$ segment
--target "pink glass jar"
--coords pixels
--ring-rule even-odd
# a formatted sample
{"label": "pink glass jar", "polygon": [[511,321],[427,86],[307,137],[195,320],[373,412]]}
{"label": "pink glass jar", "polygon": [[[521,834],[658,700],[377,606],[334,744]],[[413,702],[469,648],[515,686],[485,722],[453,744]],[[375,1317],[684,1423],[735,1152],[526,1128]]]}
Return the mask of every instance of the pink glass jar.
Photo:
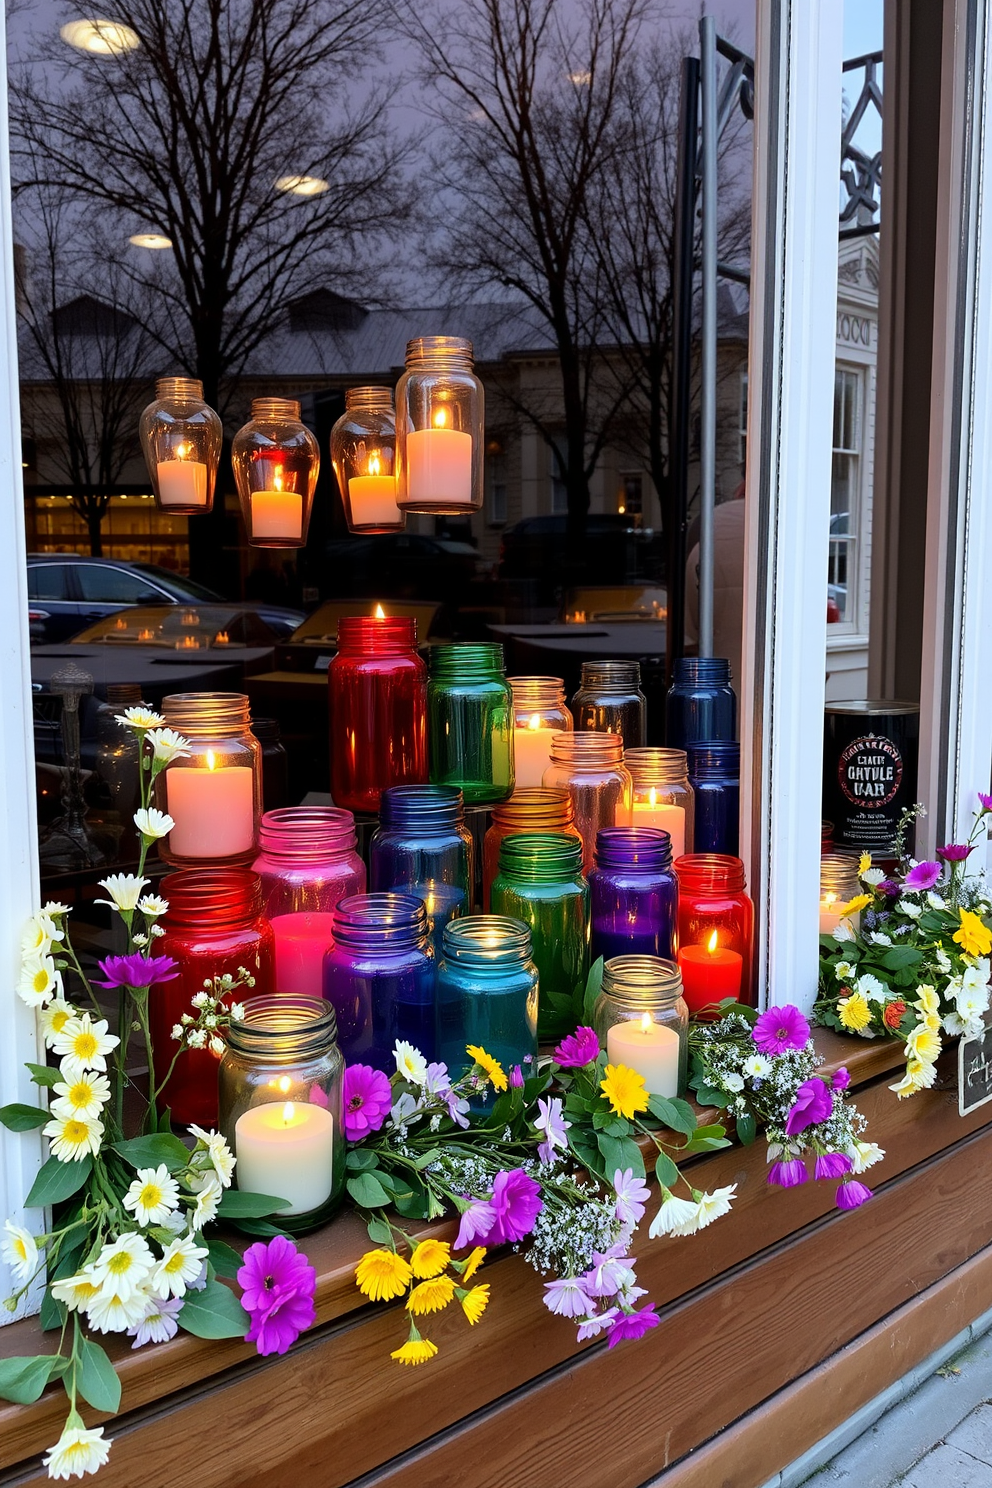
{"label": "pink glass jar", "polygon": [[332,943],[333,910],[342,897],[365,892],[366,868],[356,850],[356,835],[353,813],[337,807],[300,807],[273,810],[262,815],[260,831],[260,853],[253,865],[262,885],[263,912],[270,921],[275,939],[275,986],[277,993],[311,997],[321,997],[323,955]]}

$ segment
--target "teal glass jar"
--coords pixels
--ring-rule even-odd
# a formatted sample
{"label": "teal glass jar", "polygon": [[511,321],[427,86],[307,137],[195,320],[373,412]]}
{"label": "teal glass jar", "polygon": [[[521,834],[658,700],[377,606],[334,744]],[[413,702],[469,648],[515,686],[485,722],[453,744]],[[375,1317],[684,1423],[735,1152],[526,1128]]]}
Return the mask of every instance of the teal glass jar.
{"label": "teal glass jar", "polygon": [[[532,958],[532,937],[527,925],[518,920],[492,914],[461,917],[445,925],[437,974],[437,1058],[446,1064],[453,1081],[463,1075],[473,1062],[466,1052],[468,1044],[480,1046],[499,1061],[509,1077],[518,1066],[524,1078],[534,1070],[538,1049],[538,970]],[[480,1109],[494,1101],[495,1091],[488,1086],[486,1097],[472,1103]]]}
{"label": "teal glass jar", "polygon": [[533,957],[539,976],[538,1031],[541,1041],[554,1041],[573,1031],[578,1021],[572,1004],[576,987],[585,982],[589,965],[589,889],[582,870],[582,843],[574,838],[552,833],[525,833],[508,835],[500,844],[498,873],[491,890],[492,913],[521,921],[530,927]]}
{"label": "teal glass jar", "polygon": [[461,788],[466,804],[491,804],[506,800],[514,789],[514,714],[511,690],[506,679],[502,646],[494,643],[436,645],[431,654],[428,690],[428,729],[430,783]]}

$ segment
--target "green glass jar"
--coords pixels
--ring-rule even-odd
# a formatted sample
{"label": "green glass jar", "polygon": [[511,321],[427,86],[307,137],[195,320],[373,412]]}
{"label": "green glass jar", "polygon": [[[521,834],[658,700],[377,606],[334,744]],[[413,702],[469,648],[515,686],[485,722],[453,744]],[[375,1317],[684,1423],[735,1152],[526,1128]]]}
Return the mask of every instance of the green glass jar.
{"label": "green glass jar", "polygon": [[514,715],[511,690],[506,680],[502,646],[494,643],[437,645],[431,653],[428,692],[428,730],[430,783],[461,788],[466,804],[491,804],[506,800],[514,789]]}
{"label": "green glass jar", "polygon": [[508,835],[500,844],[498,872],[491,889],[491,912],[524,922],[531,928],[532,956],[539,973],[538,1032],[540,1041],[555,1041],[574,1030],[578,1022],[573,1002],[576,987],[585,983],[589,964],[589,889],[582,871],[582,843],[573,837],[552,833],[524,833]]}

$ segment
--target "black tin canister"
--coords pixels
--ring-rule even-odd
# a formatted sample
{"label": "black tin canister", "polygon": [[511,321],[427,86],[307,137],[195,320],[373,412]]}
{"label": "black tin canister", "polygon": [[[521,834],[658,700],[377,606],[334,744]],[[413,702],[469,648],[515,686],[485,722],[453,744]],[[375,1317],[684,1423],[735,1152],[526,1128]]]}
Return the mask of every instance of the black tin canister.
{"label": "black tin canister", "polygon": [[901,813],[916,802],[919,736],[919,706],[914,703],[886,701],[847,701],[827,704],[825,712],[823,815],[833,823],[835,845],[884,856],[891,848]]}

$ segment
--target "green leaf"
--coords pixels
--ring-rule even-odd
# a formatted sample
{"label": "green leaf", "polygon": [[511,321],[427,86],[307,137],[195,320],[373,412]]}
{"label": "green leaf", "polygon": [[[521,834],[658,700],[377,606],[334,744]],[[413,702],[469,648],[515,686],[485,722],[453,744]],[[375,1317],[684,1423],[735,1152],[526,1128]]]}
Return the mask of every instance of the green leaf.
{"label": "green leaf", "polygon": [[68,1314],[65,1304],[53,1298],[47,1287],[43,1295],[39,1313],[42,1330],[47,1332],[56,1329],[61,1329],[65,1324]]}
{"label": "green leaf", "polygon": [[727,1093],[703,1083],[699,1083],[694,1085],[697,1100],[700,1105],[705,1107],[712,1106],[719,1108],[725,1107],[730,1104],[731,1096]]}
{"label": "green leaf", "polygon": [[722,1138],[726,1137],[726,1132],[725,1127],[721,1124],[697,1126],[693,1135],[693,1140],[697,1139]]}
{"label": "green leaf", "polygon": [[178,1137],[166,1132],[142,1136],[115,1144],[113,1149],[133,1168],[156,1168],[163,1163],[170,1172],[180,1172],[189,1165],[191,1152]]}
{"label": "green leaf", "polygon": [[602,1155],[606,1177],[611,1183],[616,1171],[631,1168],[636,1176],[644,1177],[645,1173],[643,1158],[639,1146],[630,1138],[616,1138],[602,1132],[597,1135],[597,1144]]}
{"label": "green leaf", "polygon": [[596,1141],[592,1139],[586,1131],[572,1129],[568,1134],[570,1147],[580,1162],[596,1177],[605,1178],[605,1164],[603,1156]]}
{"label": "green leaf", "polygon": [[25,1104],[13,1103],[0,1108],[0,1124],[13,1132],[22,1132],[39,1128],[49,1120],[50,1113],[46,1110]]}
{"label": "green leaf", "polygon": [[59,1069],[27,1062],[25,1066],[30,1073],[33,1082],[40,1086],[52,1087],[62,1079],[62,1074]]}
{"label": "green leaf", "polygon": [[92,1158],[88,1155],[81,1159],[64,1163],[52,1156],[42,1165],[25,1200],[26,1208],[45,1207],[62,1201],[70,1197],[84,1185],[92,1171]]}
{"label": "green leaf", "polygon": [[603,977],[604,965],[604,959],[601,955],[591,966],[588,975],[582,1005],[582,1016],[584,1023],[588,1026],[592,1024],[593,1015],[595,1004],[600,994]]}
{"label": "green leaf", "polygon": [[427,1218],[430,1206],[428,1192],[425,1186],[417,1180],[410,1180],[411,1191],[408,1197],[396,1198],[395,1205],[398,1212],[405,1217],[412,1218]]}
{"label": "green leaf", "polygon": [[690,1155],[701,1152],[715,1151],[732,1145],[730,1141],[724,1137],[704,1137],[694,1136],[680,1149],[681,1155]]}
{"label": "green leaf", "polygon": [[390,1195],[374,1175],[364,1171],[355,1177],[348,1179],[346,1184],[349,1195],[358,1207],[369,1209],[387,1207],[391,1201]]}
{"label": "green leaf", "polygon": [[754,1142],[756,1135],[756,1122],[754,1116],[749,1111],[737,1116],[736,1121],[736,1131],[739,1141],[744,1145],[749,1145]]}
{"label": "green leaf", "polygon": [[679,1180],[679,1169],[671,1158],[665,1153],[659,1151],[656,1162],[655,1173],[659,1183],[671,1189]]}
{"label": "green leaf", "polygon": [[349,1171],[358,1172],[377,1167],[379,1158],[375,1152],[359,1148],[351,1148],[346,1155],[346,1166]]}
{"label": "green leaf", "polygon": [[280,1210],[290,1207],[291,1201],[285,1198],[245,1191],[226,1189],[222,1197],[218,1209],[218,1217],[236,1220],[247,1218],[263,1218],[277,1214]]}
{"label": "green leaf", "polygon": [[923,959],[922,953],[913,946],[901,945],[886,949],[880,959],[883,966],[892,971],[900,971],[916,965]]}
{"label": "green leaf", "polygon": [[392,1245],[392,1232],[388,1224],[378,1216],[373,1216],[367,1223],[367,1231],[370,1239],[374,1244],[388,1247]]}
{"label": "green leaf", "polygon": [[648,1106],[651,1113],[666,1126],[677,1132],[686,1135],[692,1134],[696,1128],[696,1117],[691,1107],[684,1100],[672,1099],[657,1095],[650,1095]]}
{"label": "green leaf", "polygon": [[218,1274],[232,1280],[236,1280],[237,1273],[243,1264],[243,1258],[240,1253],[231,1246],[222,1241],[215,1238],[208,1238],[206,1242],[209,1253],[210,1262]]}
{"label": "green leaf", "polygon": [[158,1118],[157,1128],[160,1133],[167,1134],[171,1134],[172,1130],[171,1125],[171,1108],[167,1107]]}
{"label": "green leaf", "polygon": [[121,1397],[121,1384],[106,1352],[93,1340],[85,1339],[81,1341],[80,1358],[81,1366],[77,1373],[77,1386],[84,1399],[96,1410],[113,1415],[118,1411]]}
{"label": "green leaf", "polygon": [[246,1311],[230,1289],[217,1281],[209,1281],[201,1292],[188,1294],[184,1305],[178,1315],[178,1322],[186,1331],[200,1338],[211,1339],[244,1337],[250,1326],[250,1319]]}
{"label": "green leaf", "polygon": [[30,1404],[38,1400],[53,1374],[59,1372],[66,1362],[59,1354],[37,1356],[11,1357],[0,1361],[0,1398],[22,1405]]}
{"label": "green leaf", "polygon": [[249,1236],[265,1239],[270,1239],[278,1235],[288,1234],[286,1230],[264,1219],[241,1218],[228,1220],[238,1231]]}

